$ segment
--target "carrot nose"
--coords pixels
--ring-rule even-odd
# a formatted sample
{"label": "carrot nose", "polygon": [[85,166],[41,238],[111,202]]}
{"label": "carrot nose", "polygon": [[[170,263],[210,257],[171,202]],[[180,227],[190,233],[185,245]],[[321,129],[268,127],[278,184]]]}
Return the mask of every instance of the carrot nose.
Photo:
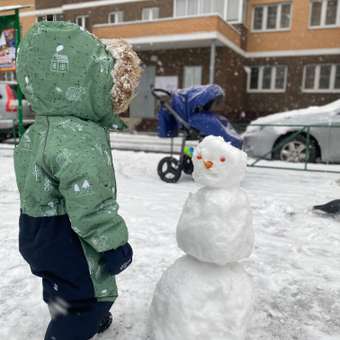
{"label": "carrot nose", "polygon": [[213,167],[214,163],[211,161],[204,161],[204,166],[205,164],[206,169],[209,169]]}

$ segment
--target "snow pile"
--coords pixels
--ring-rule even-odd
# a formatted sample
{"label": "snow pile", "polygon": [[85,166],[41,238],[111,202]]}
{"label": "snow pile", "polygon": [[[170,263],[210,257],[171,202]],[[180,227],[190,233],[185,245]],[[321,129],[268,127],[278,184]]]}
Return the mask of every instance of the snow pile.
{"label": "snow pile", "polygon": [[188,254],[177,261],[164,273],[156,288],[150,312],[151,340],[201,340],[209,339],[220,340],[224,339],[237,340],[245,339],[246,330],[251,316],[253,301],[253,292],[251,280],[237,261],[249,257],[253,249],[254,239],[251,210],[246,194],[239,188],[246,169],[246,157],[243,152],[224,142],[223,138],[208,136],[200,143],[194,154],[194,179],[205,187],[190,195],[185,205],[177,227],[177,241],[180,248]]}
{"label": "snow pile", "polygon": [[[256,232],[256,246],[252,256],[241,263],[252,276],[256,300],[254,306],[255,310],[245,340],[340,340],[340,328],[340,235],[339,220],[312,212],[312,206],[340,197],[340,174],[291,171],[272,169],[250,168],[242,185],[249,195],[254,215],[254,225]],[[159,154],[113,151],[117,179],[120,210],[128,225],[132,244],[136,253],[132,267],[117,278],[120,295],[112,309],[113,323],[110,329],[97,338],[101,340],[149,340],[149,334],[147,330],[148,312],[156,284],[165,270],[183,255],[175,241],[176,225],[189,192],[194,192],[198,188],[188,175],[175,185],[169,185],[159,180],[156,169],[158,162],[164,155]],[[28,266],[18,252],[18,217],[20,208],[13,167],[13,147],[0,144],[0,214],[3,218],[0,223],[0,321],[0,340],[42,339],[49,320],[48,307],[42,302],[41,281],[32,275]],[[320,164],[318,169],[331,170],[331,166]],[[212,336],[206,340],[215,340]],[[206,299],[207,308],[210,300]]]}

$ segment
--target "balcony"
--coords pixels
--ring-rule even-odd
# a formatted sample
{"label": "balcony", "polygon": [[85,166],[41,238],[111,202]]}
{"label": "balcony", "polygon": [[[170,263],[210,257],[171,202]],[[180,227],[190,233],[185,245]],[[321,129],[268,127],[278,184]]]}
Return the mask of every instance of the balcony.
{"label": "balcony", "polygon": [[178,18],[167,18],[150,21],[124,22],[117,24],[100,24],[93,26],[93,33],[100,38],[122,38],[128,41],[138,49],[145,50],[173,48],[204,47],[211,46],[212,42],[219,46],[228,46],[242,54],[242,39],[241,35],[233,26],[229,24],[217,15],[209,15],[207,16],[186,17]]}

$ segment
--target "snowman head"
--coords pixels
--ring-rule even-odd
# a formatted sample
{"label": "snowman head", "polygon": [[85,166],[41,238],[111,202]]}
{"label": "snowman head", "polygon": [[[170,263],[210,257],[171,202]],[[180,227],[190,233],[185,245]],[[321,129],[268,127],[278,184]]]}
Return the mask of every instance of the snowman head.
{"label": "snowman head", "polygon": [[194,171],[193,176],[195,181],[200,184],[205,186],[217,188],[229,188],[234,186],[238,186],[245,175],[247,163],[247,155],[242,151],[225,142],[222,137],[208,136],[199,144],[194,153],[193,157]]}

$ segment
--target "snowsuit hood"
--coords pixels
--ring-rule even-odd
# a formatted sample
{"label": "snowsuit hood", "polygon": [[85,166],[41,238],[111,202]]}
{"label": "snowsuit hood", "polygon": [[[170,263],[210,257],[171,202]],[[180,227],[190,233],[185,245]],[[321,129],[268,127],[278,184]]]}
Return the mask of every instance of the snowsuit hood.
{"label": "snowsuit hood", "polygon": [[93,121],[105,127],[110,127],[120,119],[113,113],[112,92],[114,85],[112,74],[115,63],[113,56],[103,43],[88,32],[81,30],[79,26],[68,22],[42,22],[32,27],[20,45],[17,58],[17,74],[18,82],[25,96],[32,105],[33,110],[39,116],[74,116],[81,119]]}

